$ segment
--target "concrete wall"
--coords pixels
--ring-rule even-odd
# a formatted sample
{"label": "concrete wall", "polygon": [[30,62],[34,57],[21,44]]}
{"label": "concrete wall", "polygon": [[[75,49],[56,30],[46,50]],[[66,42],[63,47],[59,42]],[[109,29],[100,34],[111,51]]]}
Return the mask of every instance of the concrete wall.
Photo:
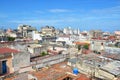
{"label": "concrete wall", "polygon": [[7,68],[9,71],[9,73],[13,73],[12,60],[12,58],[10,57],[8,58],[7,59],[7,67],[9,68]]}
{"label": "concrete wall", "polygon": [[112,53],[120,53],[120,48],[112,47],[105,47],[105,52]]}
{"label": "concrete wall", "polygon": [[104,79],[107,80],[113,80],[115,78],[114,75],[110,74],[110,73],[100,69],[99,67],[95,67],[91,65],[84,63],[81,64],[81,63],[74,64],[70,62],[68,62],[68,65],[73,67],[77,67],[79,70],[79,72],[83,73],[90,76],[92,75],[93,77],[93,75],[104,80]]}
{"label": "concrete wall", "polygon": [[25,67],[30,65],[30,54],[28,53],[22,52],[24,53],[20,52],[22,53],[13,54],[13,58],[12,62],[13,62],[14,71],[16,71],[20,69],[21,67]]}
{"label": "concrete wall", "polygon": [[100,75],[110,80],[113,80],[115,78],[114,75],[111,74],[103,70],[99,70],[99,75]]}
{"label": "concrete wall", "polygon": [[[91,41],[90,49],[92,50],[101,51],[99,50],[104,50],[105,44],[105,42],[103,41]],[[103,46],[100,44],[103,43]],[[92,44],[92,42],[93,42],[93,43]]]}
{"label": "concrete wall", "polygon": [[28,47],[28,51],[31,53],[31,57],[37,56],[40,55],[41,52],[45,51],[46,53],[46,49],[47,50],[45,46],[40,46],[42,47]]}
{"label": "concrete wall", "polygon": [[62,62],[66,59],[66,58],[67,57],[62,54],[58,55],[55,55],[54,57],[54,55],[47,58],[42,59],[35,61],[31,62],[31,65],[35,65],[32,67],[36,68],[40,68],[44,67],[48,65],[51,65]]}

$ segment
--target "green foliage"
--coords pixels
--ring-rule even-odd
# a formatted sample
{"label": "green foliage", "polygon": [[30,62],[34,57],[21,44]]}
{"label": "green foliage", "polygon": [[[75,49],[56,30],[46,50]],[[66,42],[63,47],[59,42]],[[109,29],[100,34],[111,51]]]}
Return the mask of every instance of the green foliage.
{"label": "green foliage", "polygon": [[39,54],[42,56],[49,55],[47,54],[49,53],[43,51],[43,52]]}
{"label": "green foliage", "polygon": [[8,39],[8,41],[14,41],[16,39],[13,37],[7,37]]}
{"label": "green foliage", "polygon": [[83,48],[88,50],[89,49],[89,45],[87,44],[83,46]]}

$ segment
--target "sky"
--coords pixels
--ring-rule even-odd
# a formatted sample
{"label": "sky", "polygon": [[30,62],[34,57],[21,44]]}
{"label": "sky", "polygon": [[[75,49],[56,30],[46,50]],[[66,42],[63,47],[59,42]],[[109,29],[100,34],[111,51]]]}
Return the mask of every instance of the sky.
{"label": "sky", "polygon": [[120,30],[120,0],[0,0],[0,28],[10,28],[14,29],[18,27],[21,24],[25,24],[30,25],[35,27],[39,30],[41,26],[47,26],[45,25],[53,26],[58,29],[61,29],[65,27],[72,27],[70,28],[75,29],[79,28],[81,30],[88,30],[99,29],[105,31],[109,31]]}

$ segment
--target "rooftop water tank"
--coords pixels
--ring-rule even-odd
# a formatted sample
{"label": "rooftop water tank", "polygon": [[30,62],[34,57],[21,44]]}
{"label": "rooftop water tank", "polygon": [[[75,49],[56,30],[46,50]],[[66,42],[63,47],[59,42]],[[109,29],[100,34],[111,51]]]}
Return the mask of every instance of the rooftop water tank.
{"label": "rooftop water tank", "polygon": [[76,75],[80,72],[78,72],[78,68],[73,68],[73,74],[77,74]]}

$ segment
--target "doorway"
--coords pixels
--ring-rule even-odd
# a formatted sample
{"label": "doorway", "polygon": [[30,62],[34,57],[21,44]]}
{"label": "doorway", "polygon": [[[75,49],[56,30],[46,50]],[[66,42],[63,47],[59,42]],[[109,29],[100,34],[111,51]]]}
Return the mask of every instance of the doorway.
{"label": "doorway", "polygon": [[6,61],[2,61],[2,74],[6,74],[7,72],[7,67],[6,62],[8,61],[4,60]]}

